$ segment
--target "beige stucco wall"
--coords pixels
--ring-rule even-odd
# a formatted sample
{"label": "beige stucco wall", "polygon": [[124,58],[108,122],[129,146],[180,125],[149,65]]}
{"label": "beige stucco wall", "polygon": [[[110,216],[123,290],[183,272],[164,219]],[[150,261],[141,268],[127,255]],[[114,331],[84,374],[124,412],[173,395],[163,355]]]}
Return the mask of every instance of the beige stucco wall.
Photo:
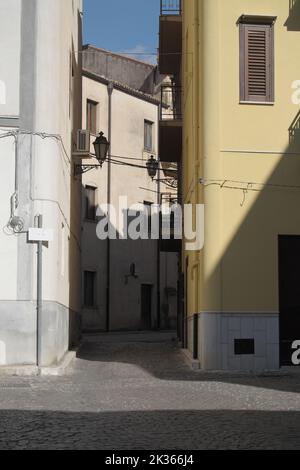
{"label": "beige stucco wall", "polygon": [[[157,204],[157,183],[149,178],[145,165],[151,154],[158,158],[158,108],[156,104],[124,92],[115,88],[112,94],[112,131],[110,152],[114,159],[125,163],[141,165],[142,169],[125,166],[112,165],[111,188],[111,202],[118,211],[119,196],[126,196],[129,205],[147,201]],[[157,241],[111,241],[111,276],[110,313],[112,329],[139,329],[141,325],[141,284],[153,284],[152,313],[154,322],[156,317],[157,251]],[[107,284],[106,265],[107,244],[96,237],[96,223],[85,220],[83,211],[82,254],[82,269],[97,272],[96,308],[92,309],[83,308],[83,326],[89,329],[106,329],[106,288]],[[86,129],[86,103],[88,98],[98,103],[98,130],[104,132],[108,137],[108,98],[107,85],[83,76],[83,128]],[[108,166],[107,161],[101,170],[93,170],[83,175],[82,180],[84,197],[84,186],[89,185],[97,187],[97,204],[107,203],[107,172]],[[177,288],[177,254],[162,254],[161,303],[165,302],[164,287]],[[153,122],[153,152],[144,152],[144,119]],[[135,263],[138,279],[129,279],[127,285],[125,276],[129,274],[130,263]],[[170,303],[171,307],[170,316],[175,326],[176,319],[176,303],[171,299]],[[161,192],[175,192],[162,185]],[[93,161],[85,160],[85,164]]]}

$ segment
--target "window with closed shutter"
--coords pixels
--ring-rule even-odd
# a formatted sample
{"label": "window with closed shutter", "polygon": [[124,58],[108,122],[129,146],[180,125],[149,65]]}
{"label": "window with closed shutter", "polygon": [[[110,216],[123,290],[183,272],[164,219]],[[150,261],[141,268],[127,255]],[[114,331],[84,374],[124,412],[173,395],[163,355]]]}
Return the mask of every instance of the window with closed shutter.
{"label": "window with closed shutter", "polygon": [[144,149],[147,151],[151,152],[153,149],[153,123],[149,121],[145,120],[144,123]]}
{"label": "window with closed shutter", "polygon": [[263,18],[244,17],[240,22],[240,100],[243,102],[274,102],[274,97],[274,18]]}
{"label": "window with closed shutter", "polygon": [[87,100],[87,113],[86,120],[87,122],[86,127],[92,134],[96,135],[97,133],[98,122],[97,121],[98,107],[98,103],[94,101],[90,100]]}
{"label": "window with closed shutter", "polygon": [[86,186],[85,189],[85,217],[87,220],[94,221],[96,220],[96,188],[91,186]]}

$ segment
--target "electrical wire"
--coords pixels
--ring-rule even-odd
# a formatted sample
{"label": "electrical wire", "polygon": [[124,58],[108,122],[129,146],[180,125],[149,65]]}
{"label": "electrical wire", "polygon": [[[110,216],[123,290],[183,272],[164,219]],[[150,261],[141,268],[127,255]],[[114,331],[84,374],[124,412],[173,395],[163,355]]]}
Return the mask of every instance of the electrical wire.
{"label": "electrical wire", "polygon": [[111,157],[121,159],[127,160],[138,161],[145,162],[146,159],[144,158],[137,158],[124,156],[116,155],[111,155]]}
{"label": "electrical wire", "polygon": [[183,55],[181,56],[188,55],[193,55],[193,52],[171,52],[167,53],[159,52],[131,52],[121,51],[115,52],[111,51],[99,50],[93,50],[83,49],[85,50],[78,51],[74,51],[74,53],[83,54],[98,54],[100,53],[108,55],[112,55],[131,56],[156,56],[161,55],[159,56],[172,55]]}
{"label": "electrical wire", "polygon": [[[72,163],[70,157],[69,157],[62,138],[60,134],[54,134],[43,132],[38,132],[23,130],[19,130],[17,131],[10,131],[6,133],[0,135],[0,139],[5,138],[14,137],[15,139],[20,135],[28,135],[37,136],[43,139],[50,138],[54,139],[60,143],[62,149],[67,161],[64,159],[65,164],[69,167]],[[7,224],[3,230],[8,229],[11,233],[3,232],[9,235],[18,234],[22,233],[23,228],[24,224],[24,220],[19,217],[20,225],[16,225],[16,227],[12,227],[11,223],[13,220],[12,216]],[[71,234],[80,248],[80,244],[78,239],[75,233],[73,232],[69,223],[60,207],[60,211]],[[68,170],[70,176],[72,171]]]}
{"label": "electrical wire", "polygon": [[[260,192],[262,190],[252,187],[257,186],[275,189],[284,190],[289,189],[296,190],[300,190],[300,185],[288,185],[284,184],[264,183],[245,181],[225,179],[224,180],[220,179],[201,178],[198,182],[204,186],[214,185],[218,186],[222,189],[223,188],[229,189],[244,190],[256,192]],[[237,185],[247,185],[245,186],[229,186],[230,184]]]}
{"label": "electrical wire", "polygon": [[[111,163],[117,165],[121,166],[125,166],[142,169],[147,170],[147,167],[145,166],[132,164],[130,163],[121,162],[117,160],[113,159],[110,159]],[[168,168],[168,171],[172,172],[177,173],[177,170],[174,169],[170,170]],[[159,168],[156,170],[161,171],[166,171],[162,168]]]}
{"label": "electrical wire", "polygon": [[38,132],[23,130],[19,130],[17,131],[11,131],[4,134],[0,134],[0,139],[5,138],[11,137],[15,137],[15,138],[19,135],[28,135],[37,136],[43,139],[50,138],[54,139],[60,142],[64,154],[69,164],[71,163],[71,161],[70,157],[69,157],[62,138],[61,135],[57,134],[52,134],[44,132]]}

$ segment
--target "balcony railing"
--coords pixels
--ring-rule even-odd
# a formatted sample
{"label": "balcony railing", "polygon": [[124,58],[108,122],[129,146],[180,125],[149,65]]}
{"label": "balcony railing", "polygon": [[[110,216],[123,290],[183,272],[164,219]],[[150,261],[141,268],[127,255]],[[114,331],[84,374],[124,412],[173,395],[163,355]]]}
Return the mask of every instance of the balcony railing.
{"label": "balcony railing", "polygon": [[182,120],[182,90],[181,86],[176,85],[172,84],[163,84],[161,87],[161,120]]}
{"label": "balcony railing", "polygon": [[160,1],[161,9],[161,15],[181,15],[182,11],[182,0],[162,0]]}

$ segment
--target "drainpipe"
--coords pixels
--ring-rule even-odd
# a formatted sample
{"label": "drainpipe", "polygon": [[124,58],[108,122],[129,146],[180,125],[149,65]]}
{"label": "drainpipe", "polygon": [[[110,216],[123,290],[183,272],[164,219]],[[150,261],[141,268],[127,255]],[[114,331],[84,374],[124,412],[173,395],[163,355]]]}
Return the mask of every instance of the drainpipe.
{"label": "drainpipe", "polygon": [[[108,159],[107,182],[107,200],[108,208],[111,203],[111,173],[112,169],[111,165],[112,145],[112,95],[114,88],[113,82],[109,82],[107,87],[108,95],[108,140],[110,144]],[[109,237],[108,235],[107,242],[107,261],[106,265],[107,269],[106,277],[107,281],[106,294],[106,331],[109,332],[110,330],[110,277],[111,252],[111,246]],[[110,209],[108,209],[108,218],[110,222]]]}
{"label": "drainpipe", "polygon": [[[160,273],[160,265],[161,267],[160,256],[161,245],[160,242],[160,235],[157,244],[157,329],[160,330],[161,326],[161,316],[160,309],[161,299],[160,282],[161,278]],[[158,171],[157,192],[157,202],[159,206],[159,210],[160,210],[161,204],[161,190],[160,177],[161,173],[162,172]],[[161,105],[159,105],[158,108],[158,119],[157,123],[158,141],[159,143],[159,127],[161,112]],[[160,156],[158,155],[159,169],[160,167]]]}
{"label": "drainpipe", "polygon": [[[37,326],[36,324],[37,332],[36,340],[37,348],[37,360],[36,358],[37,366],[40,367],[41,365],[42,347],[41,343],[42,331],[42,256],[43,242],[39,240],[38,244],[37,257]],[[42,228],[43,224],[43,216],[39,214],[36,218],[37,224],[36,224],[38,228]]]}

